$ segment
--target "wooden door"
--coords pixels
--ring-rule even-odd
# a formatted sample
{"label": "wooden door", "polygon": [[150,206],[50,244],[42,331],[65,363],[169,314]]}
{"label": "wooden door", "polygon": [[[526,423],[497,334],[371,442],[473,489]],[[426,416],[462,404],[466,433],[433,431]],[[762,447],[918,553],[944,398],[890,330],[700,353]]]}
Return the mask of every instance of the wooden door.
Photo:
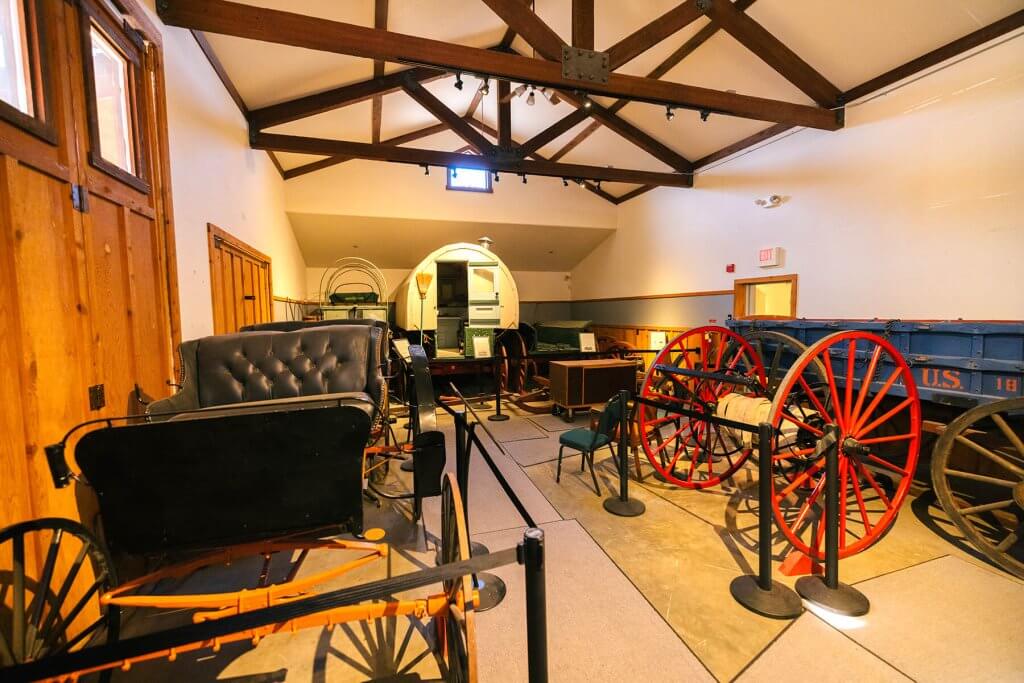
{"label": "wooden door", "polygon": [[208,223],[208,244],[210,261],[212,302],[215,334],[235,333],[243,326],[272,321],[272,292],[271,261],[269,257],[214,225]]}
{"label": "wooden door", "polygon": [[[20,26],[25,77],[17,82],[26,95],[20,100],[0,83],[0,327],[4,332],[0,364],[0,527],[36,516],[80,516],[74,489],[54,490],[42,447],[60,440],[73,425],[91,418],[141,412],[140,396],[160,397],[170,392],[166,382],[174,376],[170,352],[176,342],[173,236],[167,209],[169,195],[158,44],[133,31],[105,5],[67,3],[60,0],[24,0]],[[110,109],[96,110],[84,41],[94,27],[109,33],[116,48],[130,44],[134,62],[124,81],[130,96],[123,120],[131,123],[134,182],[105,167],[96,129],[90,131],[90,116],[101,122]]]}

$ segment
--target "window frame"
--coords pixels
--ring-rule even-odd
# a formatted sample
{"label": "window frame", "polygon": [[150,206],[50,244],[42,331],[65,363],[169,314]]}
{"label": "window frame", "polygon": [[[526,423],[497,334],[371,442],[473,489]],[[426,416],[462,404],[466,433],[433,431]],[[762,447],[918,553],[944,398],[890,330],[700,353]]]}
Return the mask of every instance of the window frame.
{"label": "window frame", "polygon": [[[146,113],[142,78],[145,73],[143,62],[146,48],[143,39],[127,25],[120,27],[113,23],[103,10],[92,2],[80,2],[80,31],[88,134],[87,149],[88,161],[90,165],[145,194],[149,194],[151,189],[148,180],[148,151],[142,134]],[[95,27],[122,56],[126,60],[128,68],[128,116],[135,173],[130,172],[103,157],[101,149],[95,77],[93,65],[91,29]]]}
{"label": "window frame", "polygon": [[[446,168],[446,190],[457,191],[483,193],[493,193],[493,179],[491,170],[467,167],[450,166]],[[479,171],[483,172],[486,179],[486,188],[477,188],[457,186],[452,186],[452,174],[453,170],[474,171]]]}
{"label": "window frame", "polygon": [[[733,315],[734,319],[757,320],[791,320],[797,318],[798,286],[798,274],[793,274],[738,279],[734,280],[734,298]],[[790,311],[788,316],[764,315],[746,315],[747,301],[747,289],[749,285],[780,283],[787,282],[791,284]]]}
{"label": "window frame", "polygon": [[33,104],[33,114],[27,114],[8,102],[0,100],[0,119],[53,145],[57,144],[56,128],[52,119],[53,103],[47,44],[47,25],[43,5],[35,0],[19,0],[22,4],[25,20],[25,40],[28,57],[26,80],[30,85],[30,94]]}

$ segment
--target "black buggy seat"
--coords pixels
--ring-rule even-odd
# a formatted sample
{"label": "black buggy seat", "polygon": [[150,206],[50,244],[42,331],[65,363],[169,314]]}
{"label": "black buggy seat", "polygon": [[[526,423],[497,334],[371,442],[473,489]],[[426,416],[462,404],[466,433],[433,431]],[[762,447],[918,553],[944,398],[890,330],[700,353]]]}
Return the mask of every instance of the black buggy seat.
{"label": "black buggy seat", "polygon": [[136,555],[151,555],[237,544],[330,527],[334,533],[362,533],[362,455],[370,430],[370,416],[356,406],[315,407],[302,409],[204,417],[194,413],[187,419],[109,427],[87,433],[76,445],[74,456],[85,478],[97,494],[105,538],[112,551]]}

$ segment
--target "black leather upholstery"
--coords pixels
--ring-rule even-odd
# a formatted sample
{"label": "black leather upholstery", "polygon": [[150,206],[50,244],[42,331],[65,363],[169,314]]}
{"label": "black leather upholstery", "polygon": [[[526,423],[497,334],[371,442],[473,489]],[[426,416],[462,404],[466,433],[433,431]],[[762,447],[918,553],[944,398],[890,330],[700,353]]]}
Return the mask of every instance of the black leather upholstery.
{"label": "black leather upholstery", "polygon": [[307,328],[291,332],[252,332],[213,336],[183,343],[181,347],[182,363],[185,375],[182,390],[175,396],[149,404],[150,413],[171,412],[235,404],[345,394],[344,398],[379,406],[383,382],[379,356],[379,328],[369,325],[340,325]]}

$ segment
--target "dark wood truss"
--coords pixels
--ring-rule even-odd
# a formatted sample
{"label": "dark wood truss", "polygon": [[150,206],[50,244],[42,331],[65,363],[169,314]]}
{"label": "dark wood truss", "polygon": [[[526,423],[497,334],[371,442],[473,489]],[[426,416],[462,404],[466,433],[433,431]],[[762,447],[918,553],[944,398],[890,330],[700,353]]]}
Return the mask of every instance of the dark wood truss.
{"label": "dark wood truss", "polygon": [[[659,186],[692,187],[695,171],[800,126],[834,131],[842,127],[845,105],[1024,25],[1024,10],[1015,13],[843,93],[745,12],[756,0],[686,0],[606,49],[610,72],[606,81],[577,81],[562,75],[562,48],[594,49],[594,0],[572,0],[572,35],[569,44],[533,11],[531,0],[482,0],[508,27],[500,43],[487,50],[387,31],[388,0],[375,0],[374,29],[221,0],[158,0],[158,10],[165,24],[190,28],[249,123],[252,146],[269,152],[282,151],[323,155],[327,158],[282,172],[286,180],[357,158],[434,166],[458,165],[505,173],[551,176],[581,182],[586,188],[613,203],[621,203]],[[249,111],[202,36],[203,31],[373,59],[374,78]],[[718,31],[724,30],[816,102],[812,106],[695,87],[660,79]],[[618,112],[632,101],[768,121],[766,129],[695,161],[689,160],[619,116]],[[266,133],[267,128],[371,99],[371,144]],[[674,170],[670,173],[563,163],[559,160],[603,125]],[[516,142],[512,137],[510,95],[512,81],[551,89],[577,109],[526,141]],[[474,117],[484,94],[478,90],[466,112],[458,115],[422,85],[453,73],[495,78],[498,96],[498,125],[495,131]],[[386,140],[380,140],[382,95],[402,90],[438,119],[436,124]],[[644,77],[623,75],[615,70],[704,16],[710,21]],[[406,144],[450,129],[466,142],[475,155],[402,147]],[[547,159],[537,151],[589,119],[590,123]],[[636,189],[616,197],[599,188],[602,181],[640,184]],[[517,34],[533,49],[534,56],[519,55],[510,48]],[[384,61],[406,63],[410,68],[385,75]],[[616,96],[616,102],[603,108],[588,95]]]}

